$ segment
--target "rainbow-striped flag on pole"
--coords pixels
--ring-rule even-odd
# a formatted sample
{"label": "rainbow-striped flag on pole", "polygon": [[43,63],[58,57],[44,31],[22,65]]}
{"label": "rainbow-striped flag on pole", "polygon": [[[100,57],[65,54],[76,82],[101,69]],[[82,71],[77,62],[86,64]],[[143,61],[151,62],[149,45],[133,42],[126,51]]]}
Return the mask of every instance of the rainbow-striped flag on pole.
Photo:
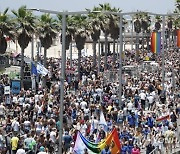
{"label": "rainbow-striped flag on pole", "polygon": [[112,154],[120,153],[121,148],[121,144],[119,138],[117,130],[114,128],[112,131],[105,139],[98,143],[95,143],[91,142],[87,139],[79,132],[78,133],[75,144],[74,149],[75,150],[73,150],[75,154],[84,154],[84,150],[87,149],[88,151],[88,153],[93,154],[91,153],[96,154],[100,154],[103,149],[107,146],[109,146]]}
{"label": "rainbow-striped flag on pole", "polygon": [[154,53],[160,53],[161,49],[161,32],[152,32],[151,39],[151,51]]}
{"label": "rainbow-striped flag on pole", "polygon": [[158,124],[164,121],[165,120],[169,120],[170,119],[170,115],[165,115],[167,116],[160,117],[156,119],[156,124]]}
{"label": "rainbow-striped flag on pole", "polygon": [[177,47],[180,48],[180,29],[178,30],[177,31]]}

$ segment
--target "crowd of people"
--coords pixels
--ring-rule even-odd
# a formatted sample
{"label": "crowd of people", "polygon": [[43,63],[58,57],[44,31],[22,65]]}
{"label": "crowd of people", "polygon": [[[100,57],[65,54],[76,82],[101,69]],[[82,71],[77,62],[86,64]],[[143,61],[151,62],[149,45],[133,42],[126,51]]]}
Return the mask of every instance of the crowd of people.
{"label": "crowd of people", "polygon": [[[118,58],[114,63],[112,60],[113,55],[108,55],[108,62],[105,68],[104,57],[101,57],[101,62],[100,69],[93,65],[93,57],[82,57],[81,66],[80,79],[77,75],[77,61],[75,58],[72,63],[73,69],[70,68],[70,59],[66,60],[66,75],[64,87],[65,90],[63,114],[63,154],[73,154],[73,148],[75,144],[78,130],[89,140],[93,142],[99,142],[106,137],[107,133],[111,131],[115,126],[118,131],[121,147],[121,154],[139,154],[142,152],[150,154],[153,150],[160,154],[171,153],[173,149],[179,146],[180,137],[178,120],[180,112],[180,98],[179,87],[180,79],[179,75],[180,71],[179,51],[174,49],[165,53],[165,74],[164,89],[162,83],[162,60],[161,55],[152,55],[145,51],[138,53],[138,59],[135,51],[126,51],[123,61],[123,66],[128,65],[132,65],[138,68],[136,74],[131,70],[123,70],[122,93],[121,102],[120,100],[118,75],[119,63]],[[22,89],[19,94],[11,94],[9,102],[7,97],[1,93],[0,112],[0,150],[2,154],[8,152],[12,154],[52,154],[58,151],[60,120],[59,122],[60,104],[60,76],[59,59],[48,58],[48,68],[49,72],[46,78],[47,82],[46,87],[43,87],[41,76],[37,85],[36,90],[30,89],[26,90]],[[8,75],[2,74],[0,81],[0,90],[3,86],[10,85],[10,81]],[[108,129],[106,130],[99,124],[100,114],[102,112],[106,120]],[[144,60],[147,58],[155,60],[157,65],[145,64]],[[111,147],[107,147],[100,152],[103,154],[110,154]],[[92,130],[91,125],[93,121],[94,129]],[[88,154],[88,148],[83,152]]]}

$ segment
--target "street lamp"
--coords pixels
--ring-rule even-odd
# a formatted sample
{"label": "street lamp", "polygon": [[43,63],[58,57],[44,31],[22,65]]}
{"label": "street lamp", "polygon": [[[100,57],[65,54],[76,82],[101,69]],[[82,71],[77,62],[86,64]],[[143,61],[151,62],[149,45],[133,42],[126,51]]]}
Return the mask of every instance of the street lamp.
{"label": "street lamp", "polygon": [[44,13],[57,14],[55,15],[60,14],[62,15],[62,50],[61,67],[61,76],[60,83],[61,81],[60,88],[60,111],[59,118],[60,122],[59,135],[59,152],[57,153],[62,154],[62,149],[63,133],[63,112],[64,102],[63,104],[64,100],[64,87],[65,73],[65,69],[66,57],[65,53],[66,53],[65,43],[66,33],[66,17],[67,15],[82,14],[87,14],[90,12],[88,11],[71,12],[64,12],[66,11],[62,12],[49,10],[42,9],[38,9],[34,8],[32,9],[28,9],[26,10],[36,11]]}
{"label": "street lamp", "polygon": [[59,154],[62,154],[62,149],[63,127],[63,108],[64,106],[63,107],[64,102],[63,104],[64,98],[64,87],[65,71],[65,63],[66,61],[65,56],[66,58],[65,52],[66,54],[65,49],[65,40],[66,36],[65,38],[66,32],[66,13],[68,12],[60,12],[47,10],[41,9],[28,9],[32,11],[37,11],[45,13],[58,14],[62,14],[62,50],[61,67],[61,78],[60,83],[61,81],[60,92],[60,111],[59,118],[60,122],[59,135]]}

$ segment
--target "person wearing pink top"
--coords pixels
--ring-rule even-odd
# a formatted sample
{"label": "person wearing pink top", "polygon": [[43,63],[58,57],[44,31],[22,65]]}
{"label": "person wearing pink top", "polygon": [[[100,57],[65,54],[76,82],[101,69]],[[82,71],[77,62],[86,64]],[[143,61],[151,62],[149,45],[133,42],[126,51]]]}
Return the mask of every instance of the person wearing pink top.
{"label": "person wearing pink top", "polygon": [[131,152],[131,154],[140,154],[140,151],[137,145],[135,145]]}

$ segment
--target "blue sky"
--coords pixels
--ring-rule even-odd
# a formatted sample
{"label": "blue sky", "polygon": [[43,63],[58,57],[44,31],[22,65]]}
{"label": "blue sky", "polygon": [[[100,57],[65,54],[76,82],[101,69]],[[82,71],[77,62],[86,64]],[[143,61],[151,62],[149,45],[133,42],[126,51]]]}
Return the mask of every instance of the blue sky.
{"label": "blue sky", "polygon": [[111,4],[112,7],[119,7],[124,12],[140,10],[143,11],[150,11],[156,13],[163,13],[172,12],[174,9],[175,0],[0,0],[0,11],[2,11],[7,7],[9,7],[11,9],[16,9],[23,5],[25,5],[29,8],[37,8],[53,10],[60,11],[65,11],[63,10],[70,11],[81,11],[86,9],[84,8],[93,8],[93,6],[98,6],[98,4],[107,2]]}

